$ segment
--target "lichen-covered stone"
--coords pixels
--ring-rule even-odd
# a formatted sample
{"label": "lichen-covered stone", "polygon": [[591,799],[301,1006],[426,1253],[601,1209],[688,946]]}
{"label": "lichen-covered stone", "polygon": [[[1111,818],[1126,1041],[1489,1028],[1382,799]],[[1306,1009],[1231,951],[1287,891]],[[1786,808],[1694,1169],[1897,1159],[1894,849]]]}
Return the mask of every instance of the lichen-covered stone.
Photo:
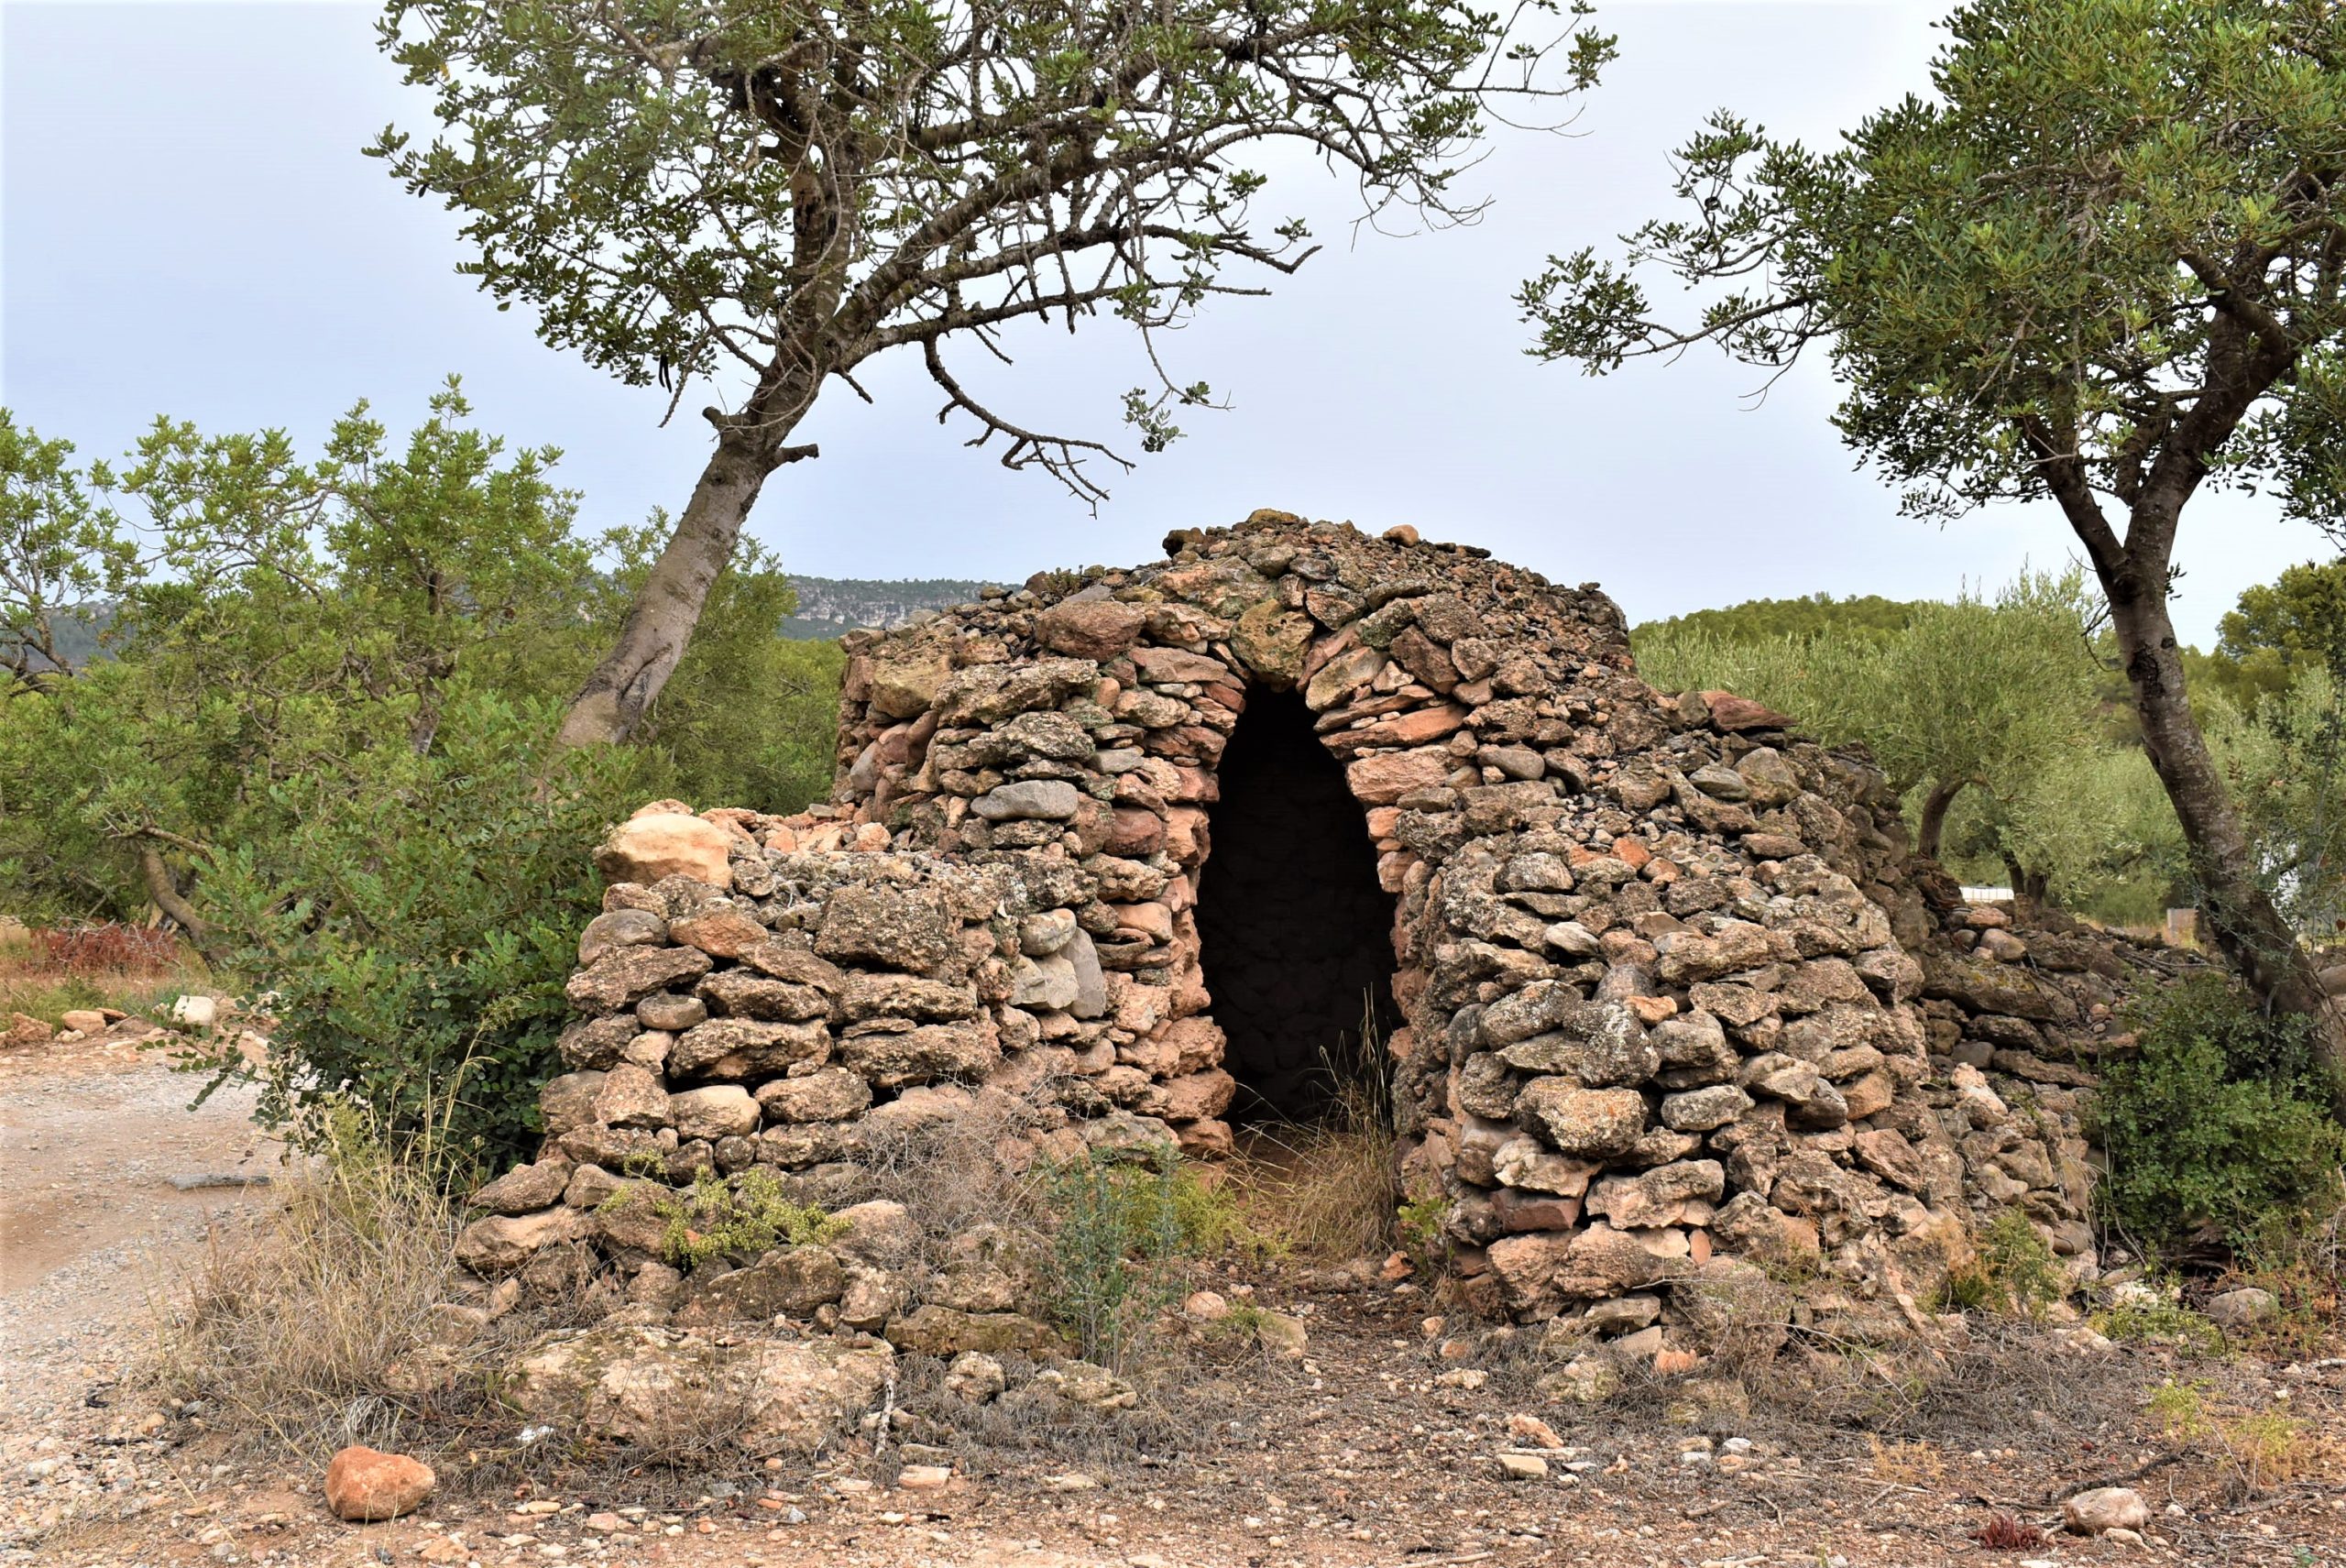
{"label": "lichen-covered stone", "polygon": [[890,1376],[893,1356],[888,1349],[825,1339],[718,1338],[650,1326],[615,1325],[553,1335],[514,1362],[500,1391],[522,1416],[589,1437],[624,1442],[673,1442],[699,1419],[723,1420],[735,1427],[738,1442],[751,1454],[784,1453],[812,1455],[833,1444],[880,1396]]}
{"label": "lichen-covered stone", "polygon": [[826,904],[814,947],[818,956],[835,962],[871,963],[891,969],[926,973],[951,952],[951,930],[941,901],[934,894],[897,888],[851,885],[839,888]]}
{"label": "lichen-covered stone", "polygon": [[695,948],[627,946],[607,949],[597,960],[570,978],[565,991],[573,1005],[584,1011],[608,1013],[634,1005],[650,995],[690,983],[710,970],[710,956]]}
{"label": "lichen-covered stone", "polygon": [[702,1075],[737,1080],[778,1075],[798,1062],[821,1060],[831,1051],[830,1031],[820,1023],[787,1023],[715,1017],[679,1035],[669,1053],[667,1069],[672,1078]]}
{"label": "lichen-covered stone", "polygon": [[560,1201],[572,1179],[575,1164],[565,1157],[557,1157],[518,1167],[475,1191],[469,1201],[473,1206],[495,1214],[520,1215],[543,1209]]}
{"label": "lichen-covered stone", "polygon": [[1515,1100],[1514,1113],[1521,1124],[1542,1135],[1558,1152],[1573,1157],[1602,1157],[1628,1154],[1646,1126],[1643,1096],[1628,1089],[1589,1089],[1565,1078],[1545,1077],[1529,1082]]}
{"label": "lichen-covered stone", "polygon": [[679,1139],[704,1138],[713,1140],[754,1133],[760,1122],[760,1107],[749,1091],[738,1084],[722,1084],[679,1091],[667,1097],[667,1110]]}

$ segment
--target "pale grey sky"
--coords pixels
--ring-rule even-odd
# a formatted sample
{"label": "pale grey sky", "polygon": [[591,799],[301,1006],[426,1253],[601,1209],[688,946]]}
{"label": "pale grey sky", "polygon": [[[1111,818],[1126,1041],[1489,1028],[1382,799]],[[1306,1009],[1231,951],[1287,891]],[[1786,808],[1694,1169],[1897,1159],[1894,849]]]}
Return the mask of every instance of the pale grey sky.
{"label": "pale grey sky", "polygon": [[[1925,81],[1935,5],[1597,0],[1623,53],[1568,138],[1501,131],[1475,175],[1495,203],[1477,226],[1405,237],[1348,234],[1342,192],[1307,170],[1274,186],[1262,210],[1308,212],[1329,247],[1268,299],[1222,302],[1169,344],[1176,376],[1211,380],[1235,406],[1183,419],[1188,438],[1120,479],[1096,518],[1043,477],[1008,473],[936,422],[937,400],[910,361],[867,377],[876,408],[833,389],[801,434],[824,451],[771,481],[751,525],[795,570],[818,576],[1021,577],[1043,566],[1153,559],[1168,528],[1231,521],[1262,505],[1478,543],[1564,582],[1599,581],[1637,620],[1757,597],[1823,591],[1938,597],[2067,558],[2071,537],[2051,509],[1996,509],[1944,530],[1898,518],[1891,491],[1859,472],[1827,422],[1834,389],[1819,372],[1794,375],[1752,409],[1757,375],[1701,354],[1594,380],[1530,361],[1508,296],[1549,252],[1602,240],[1659,208],[1668,192],[1666,153],[1718,106],[1815,141]],[[706,426],[687,414],[661,430],[662,394],[623,388],[537,342],[521,315],[500,313],[452,269],[464,256],[448,215],[403,193],[356,149],[387,122],[422,123],[373,44],[374,5],[334,0],[249,4],[0,2],[0,398],[45,434],[73,439],[87,457],[118,454],[159,411],[217,431],[281,424],[307,440],[362,396],[400,427],[448,371],[461,372],[485,422],[519,442],[556,444],[597,525],[682,505],[706,452]],[[1012,340],[1015,369],[970,367],[970,378],[1023,422],[1117,437],[1116,393],[1137,381],[1132,342],[1112,322],[1074,336],[1036,328]],[[2324,553],[2321,540],[2253,499],[2202,501],[2186,524],[2179,625],[2202,643],[2242,587]]]}

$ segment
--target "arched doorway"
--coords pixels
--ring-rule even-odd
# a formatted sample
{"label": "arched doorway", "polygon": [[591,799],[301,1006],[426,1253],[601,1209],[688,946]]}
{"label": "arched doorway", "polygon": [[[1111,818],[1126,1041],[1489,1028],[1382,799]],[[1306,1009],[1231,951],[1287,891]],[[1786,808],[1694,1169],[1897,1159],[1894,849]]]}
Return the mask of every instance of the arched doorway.
{"label": "arched doorway", "polygon": [[1338,1106],[1342,1091],[1383,1081],[1383,1063],[1369,1056],[1399,1022],[1393,1002],[1392,902],[1377,883],[1374,851],[1342,769],[1313,731],[1313,716],[1299,695],[1257,689],[1250,693],[1218,768],[1219,803],[1211,811],[1211,849],[1200,876],[1196,919],[1213,1017],[1227,1036],[1224,1066],[1239,1085],[1228,1116],[1237,1125],[1321,1123]]}

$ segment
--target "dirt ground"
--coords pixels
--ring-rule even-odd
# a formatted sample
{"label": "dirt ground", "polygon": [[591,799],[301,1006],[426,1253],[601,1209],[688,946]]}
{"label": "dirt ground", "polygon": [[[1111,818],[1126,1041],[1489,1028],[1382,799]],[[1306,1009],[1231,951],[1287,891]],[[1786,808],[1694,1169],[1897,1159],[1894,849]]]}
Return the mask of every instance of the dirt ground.
{"label": "dirt ground", "polygon": [[[207,1220],[266,1194],[253,1187],[173,1188],[170,1177],[253,1174],[274,1157],[235,1096],[185,1112],[192,1081],[119,1042],[17,1052],[0,1061],[0,1562],[153,1568],[184,1564],[656,1563],[698,1568],[829,1564],[1305,1568],[1566,1564],[1607,1568],[1914,1568],[1954,1563],[2346,1564],[2346,1362],[2180,1361],[2160,1346],[2078,1351],[2041,1332],[1986,1330],[1924,1387],[1884,1372],[1879,1387],[1821,1401],[1763,1392],[1752,1409],[1661,1384],[1592,1407],[1544,1398],[1500,1348],[1464,1354],[1418,1289],[1332,1271],[1252,1269],[1211,1282],[1305,1317],[1311,1339],[1304,1360],[1201,1364],[1190,1422],[1138,1440],[1037,1431],[1025,1447],[958,1446],[954,1477],[940,1489],[901,1486],[895,1453],[843,1452],[827,1463],[777,1462],[719,1477],[534,1463],[518,1484],[447,1474],[440,1498],[409,1519],[358,1528],[326,1516],[309,1464],[237,1461],[197,1413],[161,1409],[134,1378],[151,1320],[148,1288],[200,1249]],[[2143,1404],[2166,1378],[2197,1385],[2209,1409],[2286,1415],[2300,1436],[2297,1477],[2243,1487],[2240,1459],[2217,1440],[2171,1438]],[[2060,1534],[2058,1501],[2082,1486],[2126,1475],[2151,1503],[2153,1524],[2135,1542]],[[2000,1511],[2045,1530],[2043,1544],[1992,1550],[1972,1539]],[[1509,1479],[1501,1454],[1537,1455],[1546,1474]],[[1509,1418],[1539,1417],[1563,1446],[1547,1448]]]}

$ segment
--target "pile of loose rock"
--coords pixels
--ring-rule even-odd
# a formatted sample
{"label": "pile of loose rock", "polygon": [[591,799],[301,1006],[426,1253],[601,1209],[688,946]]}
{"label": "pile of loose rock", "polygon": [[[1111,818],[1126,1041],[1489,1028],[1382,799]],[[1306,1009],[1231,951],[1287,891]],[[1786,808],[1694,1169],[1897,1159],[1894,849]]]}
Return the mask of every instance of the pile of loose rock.
{"label": "pile of loose rock", "polygon": [[[833,1325],[948,1352],[1002,1348],[982,1327],[910,1328],[929,1288],[853,1246],[777,1249],[754,1282],[684,1277],[663,1256],[656,1201],[629,1195],[764,1168],[796,1200],[839,1211],[869,1199],[874,1144],[959,1116],[991,1116],[1040,1154],[1165,1142],[1200,1157],[1228,1154],[1233,1091],[1195,916],[1224,745],[1253,693],[1299,691],[1357,803],[1392,909],[1396,1158],[1413,1198],[1440,1205],[1450,1270],[1470,1306],[1682,1356],[1798,1321],[1862,1340],[1917,1332],[1983,1214],[2014,1205],[2086,1267],[2088,1158],[2075,1115],[2124,991],[2165,960],[2097,933],[2015,933],[2004,910],[1963,906],[1934,867],[1910,860],[1893,795],[1867,762],[1796,739],[1784,718],[1727,694],[1658,695],[1635,675],[1620,612],[1595,588],[1564,589],[1472,550],[1260,512],[1239,528],[1175,535],[1168,562],[1035,584],[892,633],[850,636],[834,800],[794,818],[658,802],[612,834],[605,912],[583,933],[562,1076],[546,1086],[543,1154],[485,1189],[462,1253],[480,1274],[554,1282],[614,1271],[641,1306]],[[972,1298],[962,1318],[1011,1313],[1011,1300]]]}

